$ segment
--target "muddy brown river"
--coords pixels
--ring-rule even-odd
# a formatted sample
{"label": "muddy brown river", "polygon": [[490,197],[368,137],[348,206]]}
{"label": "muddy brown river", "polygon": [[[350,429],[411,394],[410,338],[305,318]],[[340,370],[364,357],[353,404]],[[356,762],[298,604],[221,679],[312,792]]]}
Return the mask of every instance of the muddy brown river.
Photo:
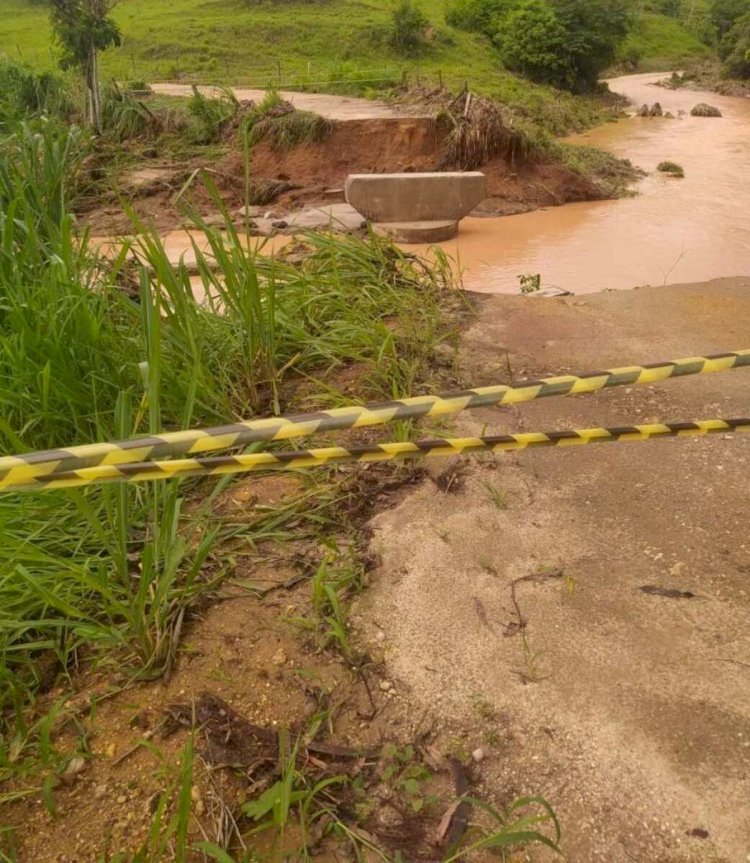
{"label": "muddy brown river", "polygon": [[[611,89],[630,98],[635,108],[659,101],[665,112],[687,112],[680,120],[628,117],[570,139],[574,143],[596,145],[650,172],[635,188],[637,196],[618,200],[572,204],[509,217],[463,220],[458,240],[442,244],[449,254],[457,256],[464,271],[464,288],[493,293],[517,293],[519,273],[541,274],[543,286],[555,285],[581,294],[607,289],[694,281],[750,273],[750,100],[688,90],[673,91],[652,85],[665,73],[621,77],[609,81]],[[701,100],[717,106],[724,115],[719,119],[689,117],[689,110]],[[687,177],[681,180],[658,174],[654,169],[664,159],[682,164]]]}

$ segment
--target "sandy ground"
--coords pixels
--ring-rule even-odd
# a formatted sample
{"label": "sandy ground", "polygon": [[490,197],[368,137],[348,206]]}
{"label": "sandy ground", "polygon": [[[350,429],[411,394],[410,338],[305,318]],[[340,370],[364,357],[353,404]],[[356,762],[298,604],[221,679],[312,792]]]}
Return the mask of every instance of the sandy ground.
{"label": "sandy ground", "polygon": [[[284,99],[289,101],[299,110],[311,111],[332,120],[357,120],[395,118],[404,116],[404,111],[380,101],[360,98],[322,94],[279,91],[279,95]],[[155,83],[150,85],[153,91],[162,95],[188,97],[192,95],[192,85],[165,83]],[[262,89],[233,88],[234,95],[241,101],[250,100],[259,102],[267,95],[267,91]],[[201,86],[200,90],[205,93],[215,92],[215,88]]]}
{"label": "sandy ground", "polygon": [[[467,461],[465,472],[446,494],[428,478],[395,507],[374,519],[372,546],[381,559],[370,588],[356,607],[359,632],[385,648],[387,669],[415,714],[424,709],[439,723],[485,722],[487,759],[482,763],[482,790],[502,803],[521,793],[544,794],[562,817],[565,850],[571,863],[708,863],[750,861],[750,534],[748,530],[750,435],[547,450]],[[750,344],[750,278],[555,299],[497,296],[481,298],[479,317],[463,339],[463,373],[471,384],[529,377],[740,349]],[[750,415],[750,371],[741,370],[574,398],[549,399],[505,411],[486,410],[460,417],[459,432],[533,430]],[[689,592],[693,598],[672,598],[641,592],[647,584]],[[517,583],[512,602],[512,580],[539,573],[549,576]],[[430,468],[435,477],[446,465]]]}

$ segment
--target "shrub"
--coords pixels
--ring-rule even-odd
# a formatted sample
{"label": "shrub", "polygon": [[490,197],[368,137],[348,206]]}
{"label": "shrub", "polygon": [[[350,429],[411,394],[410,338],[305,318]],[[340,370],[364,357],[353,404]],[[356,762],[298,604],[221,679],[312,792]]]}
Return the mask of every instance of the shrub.
{"label": "shrub", "polygon": [[24,65],[7,60],[0,60],[0,132],[9,130],[19,121],[44,115],[51,116],[68,116],[72,111],[72,105],[62,80],[57,76],[47,73],[38,74]]}
{"label": "shrub", "polygon": [[503,60],[512,69],[520,72],[535,81],[571,89],[573,82],[567,56],[567,36],[553,9],[546,3],[539,0],[529,0],[505,19],[502,29],[497,38]]}
{"label": "shrub", "polygon": [[677,163],[667,160],[659,163],[657,167],[657,171],[676,177],[683,178],[685,174],[683,167]]}
{"label": "shrub", "polygon": [[750,11],[738,19],[720,43],[720,54],[724,62],[724,71],[727,76],[739,78],[750,78]]}
{"label": "shrub", "polygon": [[748,4],[747,0],[711,0],[710,9],[710,14],[711,20],[715,27],[719,40],[722,40],[727,33],[731,30],[739,19],[748,13]]}
{"label": "shrub", "polygon": [[429,23],[422,10],[413,0],[400,0],[392,15],[392,28],[389,42],[395,51],[407,57],[417,56],[425,43],[425,35]]}
{"label": "shrub", "polygon": [[459,29],[483,33],[494,40],[502,21],[518,4],[518,0],[457,0],[448,9],[446,13],[446,23]]}
{"label": "shrub", "polygon": [[504,62],[511,68],[540,83],[545,83],[580,93],[597,89],[599,74],[613,62],[617,49],[627,35],[628,27],[627,8],[622,0],[524,0],[502,20],[496,39]]}

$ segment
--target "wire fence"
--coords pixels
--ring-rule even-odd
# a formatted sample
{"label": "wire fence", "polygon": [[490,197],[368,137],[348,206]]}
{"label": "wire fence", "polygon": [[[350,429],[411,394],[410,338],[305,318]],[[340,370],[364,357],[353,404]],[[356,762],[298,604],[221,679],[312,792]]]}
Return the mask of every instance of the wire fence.
{"label": "wire fence", "polygon": [[[442,89],[444,82],[442,70],[425,70],[416,65],[407,67],[394,65],[372,67],[360,66],[351,61],[323,64],[312,60],[280,58],[275,61],[243,64],[241,73],[229,60],[213,57],[211,68],[181,68],[178,61],[156,71],[153,64],[146,64],[133,52],[128,59],[129,70],[125,75],[122,70],[117,75],[117,79],[127,79],[124,83],[140,82],[147,83],[158,78],[192,84],[230,84],[236,87],[251,89],[310,90],[329,88],[357,91],[369,88],[378,89],[412,86]],[[51,45],[47,52],[38,50],[24,51],[16,44],[16,52],[19,59],[35,66],[57,64],[58,58]]]}

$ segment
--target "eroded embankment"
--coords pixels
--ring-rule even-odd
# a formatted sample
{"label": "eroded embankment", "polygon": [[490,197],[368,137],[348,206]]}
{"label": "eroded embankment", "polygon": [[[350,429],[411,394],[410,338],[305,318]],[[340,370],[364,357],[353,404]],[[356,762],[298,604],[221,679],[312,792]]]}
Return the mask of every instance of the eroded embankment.
{"label": "eroded embankment", "polygon": [[[205,216],[216,212],[216,204],[201,179],[199,171],[205,167],[231,212],[249,202],[282,214],[305,204],[343,200],[343,185],[349,173],[358,173],[450,170],[465,167],[451,158],[449,143],[450,129],[425,116],[331,121],[329,132],[322,140],[282,149],[271,140],[260,140],[247,156],[237,135],[233,136],[225,155],[210,164],[198,159],[184,163],[140,166],[120,179],[122,190],[132,198],[136,212],[165,231],[182,223],[181,209],[190,197]],[[596,182],[544,154],[516,156],[504,154],[471,166],[481,169],[487,176],[488,197],[479,209],[486,214],[505,215],[568,202],[601,199],[607,195]],[[129,233],[133,228],[119,206],[95,206],[84,215],[96,233]],[[250,196],[245,171],[249,160]]]}

